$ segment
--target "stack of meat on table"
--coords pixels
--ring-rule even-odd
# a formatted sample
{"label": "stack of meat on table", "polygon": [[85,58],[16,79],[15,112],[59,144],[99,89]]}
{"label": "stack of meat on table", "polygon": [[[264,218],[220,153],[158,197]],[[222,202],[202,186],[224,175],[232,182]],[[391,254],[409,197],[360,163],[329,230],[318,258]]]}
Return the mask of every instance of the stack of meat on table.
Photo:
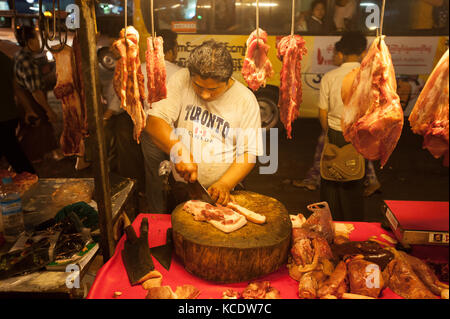
{"label": "stack of meat on table", "polygon": [[[448,284],[441,281],[430,266],[420,259],[394,248],[396,240],[386,235],[381,235],[387,242],[372,237],[367,241],[349,241],[349,235],[354,227],[350,224],[333,222],[326,202],[307,206],[313,213],[307,220],[302,214],[291,215],[292,227],[292,235],[290,253],[287,266],[290,277],[298,282],[298,298],[303,299],[373,299],[381,297],[384,289],[388,288],[401,297],[408,299],[448,299]],[[261,224],[265,223],[264,214],[257,214],[232,202],[228,207],[215,206],[199,201],[190,201],[185,203],[184,210],[193,215],[194,220],[201,222],[208,222],[225,232],[235,231],[244,226],[247,218]],[[223,290],[222,299],[276,299],[283,298],[283,292],[272,287],[269,281],[252,281],[242,292],[231,289]],[[202,293],[192,285],[179,286],[174,293],[169,286],[161,286],[162,277],[159,273],[157,285],[146,283],[148,292],[147,298],[157,299],[176,298],[195,298]]]}

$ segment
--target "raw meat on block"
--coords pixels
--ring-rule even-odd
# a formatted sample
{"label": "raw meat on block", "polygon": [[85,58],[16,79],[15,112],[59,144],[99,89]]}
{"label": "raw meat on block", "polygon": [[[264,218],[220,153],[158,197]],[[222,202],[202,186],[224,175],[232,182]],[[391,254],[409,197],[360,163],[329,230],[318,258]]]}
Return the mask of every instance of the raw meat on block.
{"label": "raw meat on block", "polygon": [[440,60],[430,76],[418,99],[416,104],[409,118],[412,129],[414,133],[424,136],[423,148],[427,148],[436,159],[444,155],[444,165],[449,166],[449,51],[447,51]]}
{"label": "raw meat on block", "polygon": [[257,91],[261,86],[265,87],[267,79],[273,76],[274,72],[270,61],[267,55],[270,47],[267,43],[267,34],[264,30],[260,29],[258,34],[257,30],[251,33],[246,43],[247,48],[246,55],[241,72],[250,89]]}
{"label": "raw meat on block", "polygon": [[233,210],[227,207],[219,206],[221,205],[214,206],[208,203],[196,200],[191,200],[186,202],[183,209],[194,216],[194,220],[199,221],[204,221],[208,222],[223,232],[228,233],[236,230],[244,226],[247,222],[246,218]]}
{"label": "raw meat on block", "polygon": [[167,97],[166,80],[166,71],[164,59],[163,42],[162,37],[148,37],[147,40],[146,63],[147,77],[148,99],[149,104],[157,102]]}
{"label": "raw meat on block", "polygon": [[62,101],[63,125],[63,130],[60,139],[61,148],[65,156],[73,156],[71,155],[83,156],[85,152],[84,138],[88,136],[87,127],[86,113],[80,97],[80,88],[76,86],[78,82],[74,54],[73,50],[70,46],[66,46],[61,51],[54,53],[56,65],[56,72],[57,82],[53,91],[56,98]]}
{"label": "raw meat on block", "polygon": [[346,141],[351,142],[357,151],[368,160],[380,160],[381,168],[385,165],[396,146],[402,131],[404,119],[399,97],[396,92],[397,86],[394,69],[389,51],[383,36],[374,40],[357,73],[352,85],[351,94],[348,99],[344,98],[344,110],[342,118],[342,130]]}
{"label": "raw meat on block", "polygon": [[278,104],[280,111],[280,118],[287,132],[287,138],[291,140],[292,122],[299,117],[299,108],[302,101],[301,61],[303,57],[307,52],[306,43],[302,37],[298,35],[294,35],[292,36],[287,36],[281,39],[277,47],[278,51],[277,52],[279,59],[283,61],[283,64],[280,76],[279,100]]}
{"label": "raw meat on block", "polygon": [[121,30],[119,39],[114,42],[113,46],[121,56],[116,66],[113,83],[116,93],[121,100],[121,106],[130,116],[134,124],[134,138],[139,144],[139,137],[146,124],[146,120],[147,116],[144,110],[144,105],[146,97],[145,90],[145,79],[141,69],[141,65],[139,57],[139,34],[134,27],[128,26],[126,30],[126,42],[125,39],[125,29]]}

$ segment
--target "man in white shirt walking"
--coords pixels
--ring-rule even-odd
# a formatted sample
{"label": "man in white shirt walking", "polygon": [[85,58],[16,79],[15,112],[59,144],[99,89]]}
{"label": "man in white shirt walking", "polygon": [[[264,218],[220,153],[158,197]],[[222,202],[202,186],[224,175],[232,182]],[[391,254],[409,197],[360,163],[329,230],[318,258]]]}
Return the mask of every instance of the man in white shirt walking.
{"label": "man in white shirt walking", "polygon": [[[351,72],[358,68],[366,50],[367,44],[367,40],[362,34],[353,32],[344,34],[340,42],[340,47],[344,56],[343,63],[340,67],[325,74],[321,82],[319,106],[319,118],[322,128],[327,134],[329,143],[342,147],[347,144],[342,133],[341,124],[341,120],[344,108],[342,96],[349,93],[347,87],[343,88],[344,78]],[[323,179],[321,179],[320,196],[321,200],[328,202],[334,220],[339,220],[352,221],[363,220],[363,179],[349,182],[336,182]]]}

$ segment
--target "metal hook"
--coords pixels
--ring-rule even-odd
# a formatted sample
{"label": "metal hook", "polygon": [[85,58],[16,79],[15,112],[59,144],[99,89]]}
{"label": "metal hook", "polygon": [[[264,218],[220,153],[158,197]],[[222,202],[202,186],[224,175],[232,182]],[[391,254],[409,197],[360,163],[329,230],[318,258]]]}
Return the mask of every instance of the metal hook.
{"label": "metal hook", "polygon": [[[39,0],[39,26],[41,38],[41,52],[43,51],[45,46],[50,52],[58,52],[62,50],[65,46],[67,42],[68,35],[68,31],[67,26],[61,23],[60,19],[57,18],[56,7],[56,2],[57,1],[53,0],[52,18],[53,22],[53,31],[50,35],[49,26],[49,21],[44,15],[42,8],[42,0]],[[50,47],[49,41],[54,41],[57,37],[59,41],[59,46]],[[58,15],[61,10],[60,0],[58,0],[57,4],[58,8]]]}

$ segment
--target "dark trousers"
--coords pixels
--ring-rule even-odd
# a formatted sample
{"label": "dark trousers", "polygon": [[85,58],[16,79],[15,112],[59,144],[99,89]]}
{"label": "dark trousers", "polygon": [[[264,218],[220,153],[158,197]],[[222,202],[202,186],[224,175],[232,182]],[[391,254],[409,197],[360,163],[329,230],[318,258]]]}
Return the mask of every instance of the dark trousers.
{"label": "dark trousers", "polygon": [[145,177],[145,187],[147,204],[150,213],[168,213],[166,193],[164,187],[164,177],[159,176],[159,168],[162,161],[169,160],[169,155],[166,154],[155,145],[148,134],[144,131],[143,131],[140,138],[142,152],[144,157]]}
{"label": "dark trousers", "polygon": [[16,173],[28,172],[34,174],[36,173],[32,165],[26,156],[20,145],[18,141],[15,133],[18,123],[17,119],[12,120],[0,122],[0,158],[5,156],[8,162],[12,167]]}
{"label": "dark trousers", "polygon": [[[320,192],[320,200],[328,202],[334,221],[364,221],[364,207],[363,192],[364,188],[363,179],[347,182],[337,182],[326,180],[321,177]],[[329,143],[342,147],[347,144],[342,133],[342,132],[329,129],[328,133]]]}
{"label": "dark trousers", "polygon": [[[140,145],[134,140],[133,133],[134,125],[129,115],[125,112],[113,116],[107,122],[104,129],[105,138],[109,167],[110,171],[116,173],[120,176],[133,179],[137,181],[137,188],[139,192],[145,193],[145,184],[144,161]],[[86,146],[86,150],[85,157],[86,161],[93,161],[93,147],[92,140],[88,138],[85,140]]]}

